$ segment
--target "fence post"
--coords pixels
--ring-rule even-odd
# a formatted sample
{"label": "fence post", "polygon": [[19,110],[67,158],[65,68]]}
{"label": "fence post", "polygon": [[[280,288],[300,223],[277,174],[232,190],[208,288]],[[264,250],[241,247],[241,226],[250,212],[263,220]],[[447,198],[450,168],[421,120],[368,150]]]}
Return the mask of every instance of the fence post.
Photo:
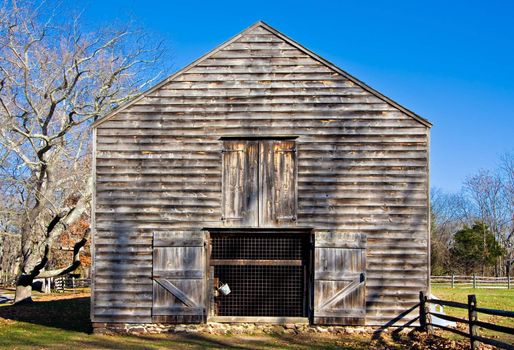
{"label": "fence post", "polygon": [[60,276],[62,277],[58,277],[60,289],[60,291],[62,294],[65,290],[65,281],[64,277]]}
{"label": "fence post", "polygon": [[455,283],[455,277],[454,273],[452,273],[451,278],[451,287],[453,290]]}
{"label": "fence post", "polygon": [[473,289],[476,289],[477,285],[476,284],[476,274],[474,274],[473,273],[472,278]]}
{"label": "fence post", "polygon": [[476,296],[474,295],[468,295],[468,312],[469,328],[470,346],[471,350],[475,350],[477,345],[476,336],[478,336],[478,328],[475,323],[477,320],[477,314],[476,309],[477,305]]}
{"label": "fence post", "polygon": [[424,291],[420,291],[419,296],[420,303],[419,304],[419,316],[420,330],[427,332],[427,323],[426,302],[426,298],[423,292]]}

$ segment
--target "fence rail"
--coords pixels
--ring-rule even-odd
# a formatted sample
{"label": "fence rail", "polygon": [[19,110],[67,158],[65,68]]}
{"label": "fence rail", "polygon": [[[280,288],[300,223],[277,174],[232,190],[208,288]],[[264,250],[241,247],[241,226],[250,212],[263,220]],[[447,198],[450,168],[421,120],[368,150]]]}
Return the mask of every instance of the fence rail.
{"label": "fence rail", "polygon": [[[438,328],[469,338],[470,342],[470,349],[475,350],[477,347],[477,343],[480,342],[503,349],[514,350],[514,345],[503,342],[498,340],[485,337],[479,335],[479,327],[507,334],[514,334],[514,328],[505,326],[498,325],[478,320],[478,314],[481,313],[497,316],[514,318],[514,311],[499,310],[486,308],[477,307],[476,295],[468,295],[468,304],[458,302],[435,299],[430,299],[422,292],[420,292],[420,326],[424,331],[429,331],[434,327]],[[468,318],[461,318],[430,311],[429,304],[435,304],[468,310]],[[463,323],[468,325],[468,332],[455,328],[439,325],[431,322],[431,316],[458,323]]]}
{"label": "fence rail", "polygon": [[90,280],[88,279],[82,279],[71,277],[58,277],[54,279],[54,289],[58,291],[63,291],[66,289],[84,288],[90,286]]}
{"label": "fence rail", "polygon": [[46,293],[50,293],[52,291],[63,292],[66,290],[73,290],[77,288],[85,288],[90,286],[90,279],[77,278],[72,276],[61,276],[59,277],[48,278],[42,279],[36,279],[34,282],[33,287],[39,284],[36,288],[42,292]]}
{"label": "fence rail", "polygon": [[460,287],[485,288],[504,288],[511,289],[514,282],[514,278],[509,276],[507,277],[500,277],[478,276],[474,275],[470,276],[454,275],[450,275],[448,276],[431,276],[431,284],[438,285],[450,285],[451,288]]}

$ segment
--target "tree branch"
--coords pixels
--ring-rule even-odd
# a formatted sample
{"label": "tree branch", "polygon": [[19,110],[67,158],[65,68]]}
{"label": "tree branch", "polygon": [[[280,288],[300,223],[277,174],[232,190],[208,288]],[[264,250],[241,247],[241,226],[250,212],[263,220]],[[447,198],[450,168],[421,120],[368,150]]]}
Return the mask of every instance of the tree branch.
{"label": "tree branch", "polygon": [[80,252],[87,242],[90,234],[90,229],[87,229],[82,239],[75,244],[73,250],[73,256],[71,264],[64,268],[46,271],[42,271],[37,274],[34,278],[47,278],[61,276],[72,272],[78,268],[81,264],[80,259]]}

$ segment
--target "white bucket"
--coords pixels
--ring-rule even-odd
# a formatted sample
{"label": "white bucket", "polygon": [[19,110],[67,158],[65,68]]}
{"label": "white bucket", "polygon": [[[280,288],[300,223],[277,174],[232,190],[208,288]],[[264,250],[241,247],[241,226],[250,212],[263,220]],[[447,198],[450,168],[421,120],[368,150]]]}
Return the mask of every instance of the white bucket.
{"label": "white bucket", "polygon": [[231,291],[228,285],[229,284],[222,284],[218,289],[223,295],[227,295],[230,294]]}

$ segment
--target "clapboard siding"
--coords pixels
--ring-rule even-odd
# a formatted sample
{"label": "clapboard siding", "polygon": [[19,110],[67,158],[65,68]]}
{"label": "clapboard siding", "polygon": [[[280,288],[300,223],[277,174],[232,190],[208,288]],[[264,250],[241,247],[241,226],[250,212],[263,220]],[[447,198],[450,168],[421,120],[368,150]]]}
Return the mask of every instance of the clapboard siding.
{"label": "clapboard siding", "polygon": [[427,289],[428,261],[428,154],[429,130],[426,125],[293,45],[263,26],[255,26],[187,70],[98,125],[95,132],[96,163],[94,300],[92,314],[93,322],[152,322],[152,254],[155,234],[165,237],[176,232],[196,232],[204,227],[222,227],[222,136],[297,136],[298,202],[296,226],[310,227],[339,235],[363,234],[367,237],[366,258],[366,324],[374,325],[388,322],[416,303],[419,291]]}

